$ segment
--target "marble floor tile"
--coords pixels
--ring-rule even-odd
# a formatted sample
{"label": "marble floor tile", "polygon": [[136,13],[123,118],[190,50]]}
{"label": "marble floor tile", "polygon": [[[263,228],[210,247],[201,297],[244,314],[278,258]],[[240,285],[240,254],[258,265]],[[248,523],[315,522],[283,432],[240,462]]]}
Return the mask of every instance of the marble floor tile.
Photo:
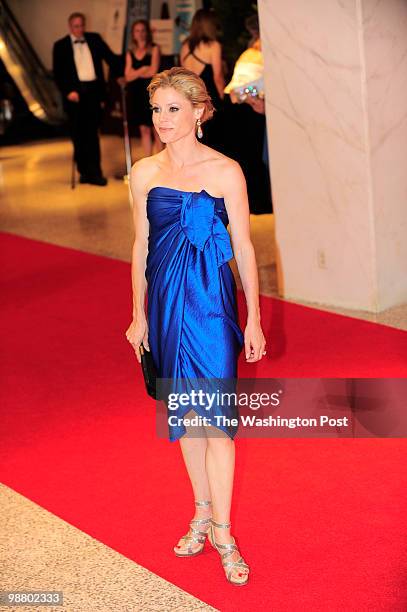
{"label": "marble floor tile", "polygon": [[[198,610],[217,612],[213,608],[76,528],[5,485],[0,484],[0,526],[1,590],[46,590],[63,592],[63,606],[34,606],[29,611],[44,610],[50,612],[186,612]],[[0,606],[0,610],[21,612],[29,610],[26,606]]]}

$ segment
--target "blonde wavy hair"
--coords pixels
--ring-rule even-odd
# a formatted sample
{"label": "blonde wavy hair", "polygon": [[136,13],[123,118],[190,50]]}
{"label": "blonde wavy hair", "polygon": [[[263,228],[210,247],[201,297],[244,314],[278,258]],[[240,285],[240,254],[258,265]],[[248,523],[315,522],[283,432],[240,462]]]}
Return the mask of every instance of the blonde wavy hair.
{"label": "blonde wavy hair", "polygon": [[171,87],[177,91],[190,101],[193,106],[204,106],[204,111],[200,121],[203,123],[212,117],[215,110],[204,82],[200,77],[193,72],[183,67],[174,67],[155,74],[147,88],[151,104],[154,93],[160,88],[167,88]]}

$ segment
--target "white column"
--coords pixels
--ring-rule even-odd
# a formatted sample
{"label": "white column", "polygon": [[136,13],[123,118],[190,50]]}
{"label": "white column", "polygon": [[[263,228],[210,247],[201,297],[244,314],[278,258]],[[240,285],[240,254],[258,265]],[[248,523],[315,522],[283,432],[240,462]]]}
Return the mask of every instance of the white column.
{"label": "white column", "polygon": [[279,292],[283,297],[377,312],[407,300],[407,1],[395,0],[259,0],[260,26],[266,73],[266,105],[271,175],[278,255]]}

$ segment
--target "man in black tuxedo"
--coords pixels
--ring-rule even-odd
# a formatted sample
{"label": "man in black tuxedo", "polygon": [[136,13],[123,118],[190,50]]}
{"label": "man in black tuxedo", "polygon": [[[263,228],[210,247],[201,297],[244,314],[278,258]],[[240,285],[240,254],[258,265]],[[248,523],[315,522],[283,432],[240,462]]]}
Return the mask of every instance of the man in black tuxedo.
{"label": "man in black tuxedo", "polygon": [[68,19],[70,33],[54,43],[53,52],[53,71],[55,80],[62,94],[64,108],[68,116],[71,136],[74,147],[74,156],[80,176],[80,182],[103,186],[107,184],[107,179],[103,176],[101,168],[99,136],[98,132],[102,115],[102,102],[105,96],[106,86],[103,71],[102,60],[106,61],[112,69],[120,70],[120,57],[113,53],[98,33],[85,32],[85,17],[82,13],[74,12]]}

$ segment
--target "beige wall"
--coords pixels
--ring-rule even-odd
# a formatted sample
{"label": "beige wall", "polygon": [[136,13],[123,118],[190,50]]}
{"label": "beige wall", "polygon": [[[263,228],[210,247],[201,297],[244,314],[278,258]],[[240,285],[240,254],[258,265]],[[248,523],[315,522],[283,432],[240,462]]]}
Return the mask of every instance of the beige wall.
{"label": "beige wall", "polygon": [[339,2],[332,0],[259,0],[261,32],[266,72],[266,101],[276,234],[279,256],[280,294],[288,297],[341,306],[376,311],[407,300],[407,2],[400,0],[343,0]]}

